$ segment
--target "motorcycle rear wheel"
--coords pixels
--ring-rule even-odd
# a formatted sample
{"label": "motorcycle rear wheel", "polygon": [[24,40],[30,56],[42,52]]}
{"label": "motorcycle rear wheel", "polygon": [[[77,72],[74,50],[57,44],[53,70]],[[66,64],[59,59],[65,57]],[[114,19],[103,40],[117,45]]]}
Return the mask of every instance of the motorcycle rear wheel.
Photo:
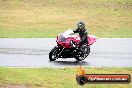
{"label": "motorcycle rear wheel", "polygon": [[[89,55],[90,51],[90,47],[88,46],[89,47],[84,47],[83,49],[84,53],[83,54],[79,56],[75,56],[75,59],[78,61],[82,61],[83,60]],[[84,52],[84,50],[85,50],[85,51]]]}
{"label": "motorcycle rear wheel", "polygon": [[79,56],[77,57],[74,58],[78,61],[81,61],[85,59],[86,58],[82,57]]}

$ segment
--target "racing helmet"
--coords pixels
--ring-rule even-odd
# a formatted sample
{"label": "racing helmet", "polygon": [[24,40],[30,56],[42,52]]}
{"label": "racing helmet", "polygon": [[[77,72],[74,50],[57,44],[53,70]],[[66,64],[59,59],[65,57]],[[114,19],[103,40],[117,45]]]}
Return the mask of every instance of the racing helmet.
{"label": "racing helmet", "polygon": [[77,28],[80,29],[84,29],[85,27],[85,23],[82,21],[81,21],[77,23]]}

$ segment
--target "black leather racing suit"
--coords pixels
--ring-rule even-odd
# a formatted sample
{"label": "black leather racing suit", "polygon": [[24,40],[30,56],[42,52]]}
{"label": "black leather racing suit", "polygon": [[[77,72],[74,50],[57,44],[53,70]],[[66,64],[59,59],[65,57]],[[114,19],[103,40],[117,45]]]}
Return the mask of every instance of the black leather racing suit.
{"label": "black leather racing suit", "polygon": [[75,33],[79,33],[79,35],[81,38],[80,42],[79,43],[80,46],[86,43],[87,45],[88,43],[88,39],[87,35],[88,37],[87,29],[86,28],[82,29],[78,29],[80,28],[77,29],[72,31]]}

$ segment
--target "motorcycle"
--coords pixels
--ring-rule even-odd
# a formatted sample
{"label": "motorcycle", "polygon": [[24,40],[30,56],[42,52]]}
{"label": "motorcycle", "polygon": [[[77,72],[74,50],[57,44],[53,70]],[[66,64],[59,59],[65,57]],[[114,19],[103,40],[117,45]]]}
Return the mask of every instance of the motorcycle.
{"label": "motorcycle", "polygon": [[50,61],[54,61],[59,58],[74,58],[78,61],[82,61],[83,60],[89,55],[90,51],[90,46],[94,43],[96,42],[97,37],[93,35],[88,35],[88,42],[89,42],[88,44],[84,44],[80,46],[80,45],[77,44],[79,43],[81,39],[79,35],[73,34],[75,33],[71,30],[69,30],[65,31],[65,32],[58,35],[57,36],[56,43],[58,44],[54,47],[53,47],[49,54],[49,59]]}

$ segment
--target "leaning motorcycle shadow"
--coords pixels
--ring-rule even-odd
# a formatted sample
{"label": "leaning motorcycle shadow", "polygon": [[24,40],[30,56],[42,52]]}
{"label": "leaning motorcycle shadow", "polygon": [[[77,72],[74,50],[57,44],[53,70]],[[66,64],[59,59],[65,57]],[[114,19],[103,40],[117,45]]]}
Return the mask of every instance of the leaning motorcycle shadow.
{"label": "leaning motorcycle shadow", "polygon": [[76,66],[80,65],[85,66],[89,66],[89,63],[85,61],[75,61],[77,60],[73,61],[60,61],[56,60],[58,61],[50,61],[50,62],[55,64],[56,65],[69,66]]}

